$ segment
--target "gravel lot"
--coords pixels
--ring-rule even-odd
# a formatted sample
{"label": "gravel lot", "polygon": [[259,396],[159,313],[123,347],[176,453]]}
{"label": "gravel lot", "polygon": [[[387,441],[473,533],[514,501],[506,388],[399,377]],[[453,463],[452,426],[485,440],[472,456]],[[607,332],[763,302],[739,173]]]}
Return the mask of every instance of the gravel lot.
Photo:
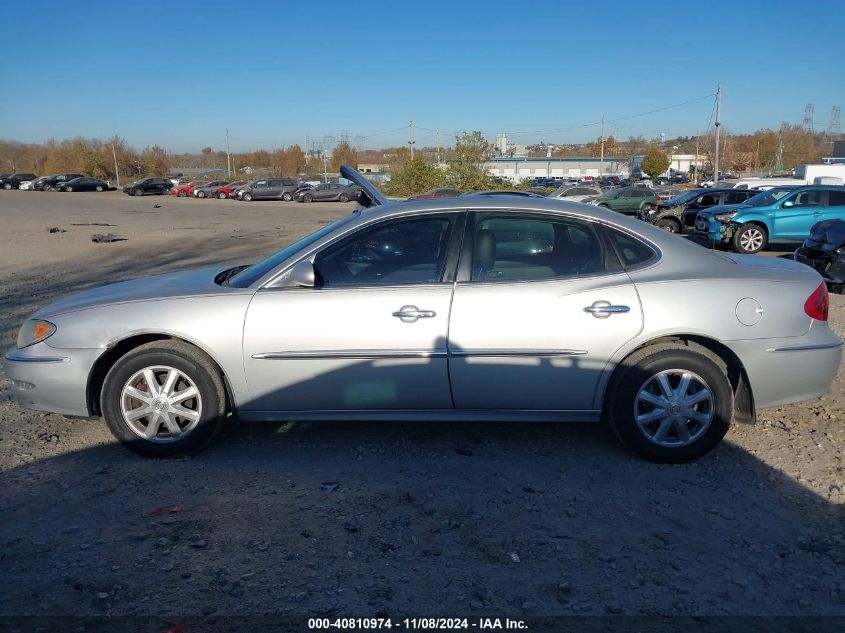
{"label": "gravel lot", "polygon": [[[640,614],[644,615],[845,615],[845,469],[845,381],[841,371],[829,395],[818,401],[761,411],[757,426],[734,426],[723,445],[698,463],[681,466],[653,465],[626,453],[600,425],[308,423],[289,431],[274,424],[236,424],[211,448],[196,456],[162,461],[144,460],[117,446],[101,421],[82,421],[21,410],[10,401],[8,378],[0,372],[0,561],[0,615],[200,615],[209,618],[255,614],[369,616],[474,615],[487,616]],[[353,204],[240,203],[155,196],[134,199],[117,192],[97,194],[0,191],[0,348],[10,347],[21,318],[58,296],[109,281],[219,262],[247,263],[348,212]],[[831,324],[845,335],[845,300],[832,296]],[[127,240],[96,245],[91,234],[112,232]]]}

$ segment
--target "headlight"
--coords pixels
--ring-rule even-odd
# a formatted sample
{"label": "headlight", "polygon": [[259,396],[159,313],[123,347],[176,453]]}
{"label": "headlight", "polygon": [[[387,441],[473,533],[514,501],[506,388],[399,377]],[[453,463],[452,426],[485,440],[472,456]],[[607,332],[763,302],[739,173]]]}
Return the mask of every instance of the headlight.
{"label": "headlight", "polygon": [[48,321],[38,320],[28,320],[21,326],[17,340],[17,348],[21,349],[42,341],[48,338],[54,334],[56,330],[56,326]]}
{"label": "headlight", "polygon": [[720,222],[724,222],[728,221],[737,214],[736,210],[731,212],[727,212],[713,215],[716,220]]}

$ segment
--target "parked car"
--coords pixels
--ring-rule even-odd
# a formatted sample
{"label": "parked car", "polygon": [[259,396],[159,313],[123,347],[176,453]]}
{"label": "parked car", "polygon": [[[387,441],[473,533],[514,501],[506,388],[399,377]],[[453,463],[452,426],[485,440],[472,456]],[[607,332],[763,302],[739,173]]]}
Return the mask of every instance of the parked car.
{"label": "parked car", "polygon": [[411,420],[605,421],[626,446],[645,458],[661,462],[686,462],[706,454],[722,440],[732,421],[754,422],[755,409],[818,397],[828,389],[840,366],[843,342],[828,328],[828,292],[818,272],[794,261],[765,258],[728,258],[606,209],[537,198],[478,197],[390,203],[366,179],[344,165],[340,172],[361,187],[364,210],[352,213],[251,266],[214,267],[119,283],[78,293],[44,306],[24,322],[5,363],[13,399],[24,407],[74,416],[102,416],[118,441],[144,456],[167,456],[200,449],[233,420]]}
{"label": "parked car", "polygon": [[570,186],[564,186],[548,194],[548,198],[559,198],[574,202],[579,202],[590,197],[597,197],[602,195],[602,190],[595,187],[579,186],[572,187]]}
{"label": "parked car", "polygon": [[34,182],[34,190],[49,191],[55,188],[57,184],[84,176],[84,174],[76,173],[62,173],[36,179]]}
{"label": "parked car", "polygon": [[170,191],[172,184],[169,179],[158,177],[151,177],[137,180],[122,187],[123,192],[130,195],[139,196],[150,194],[157,194],[161,195],[166,194]]}
{"label": "parked car", "polygon": [[191,195],[195,188],[204,187],[210,181],[204,180],[195,180],[185,183],[181,183],[177,185],[173,186],[169,189],[169,194],[179,197],[186,197]]}
{"label": "parked car", "polygon": [[220,186],[214,193],[217,198],[221,199],[225,199],[231,197],[234,190],[241,186],[246,184],[246,181],[241,180],[239,181],[231,182],[227,184]]}
{"label": "parked car", "polygon": [[811,267],[821,274],[831,291],[842,293],[845,288],[845,220],[839,219],[830,219],[816,223],[811,227],[809,235],[800,248],[795,251],[794,259]]}
{"label": "parked car", "polygon": [[463,192],[460,190],[452,188],[437,188],[426,192],[409,197],[409,200],[415,199],[419,200],[455,197],[460,196]]}
{"label": "parked car", "polygon": [[26,181],[21,181],[18,188],[21,190],[34,190],[34,185],[35,181],[33,180],[24,180]]}
{"label": "parked car", "polygon": [[244,201],[274,199],[279,199],[287,201],[293,200],[293,194],[297,189],[299,185],[297,180],[290,178],[264,178],[253,180],[242,188],[238,198]]}
{"label": "parked car", "polygon": [[582,201],[598,206],[628,214],[637,215],[649,211],[657,205],[657,200],[653,192],[647,187],[634,186],[614,189],[594,198],[587,198]]}
{"label": "parked car", "polygon": [[70,180],[58,183],[56,186],[56,191],[64,192],[85,191],[93,191],[100,192],[109,190],[108,183],[101,180],[83,176]]}
{"label": "parked car", "polygon": [[296,202],[332,201],[346,202],[357,199],[357,193],[353,187],[348,186],[337,183],[322,183],[314,187],[297,191]]}
{"label": "parked car", "polygon": [[503,195],[510,196],[534,197],[541,198],[548,197],[543,194],[535,191],[517,190],[480,190],[478,191],[470,191],[460,194],[463,196],[473,196],[477,195],[496,196]]}
{"label": "parked car", "polygon": [[747,200],[745,204],[735,207],[716,207],[699,212],[696,222],[696,234],[705,237],[715,244],[729,245],[737,252],[746,254],[757,253],[769,243],[779,241],[795,241],[802,242],[808,237],[811,227],[817,222],[829,219],[845,219],[845,186],[833,186],[811,185],[799,187],[777,187],[761,193]]}
{"label": "parked car", "polygon": [[38,176],[32,173],[20,172],[22,173],[16,173],[0,178],[0,185],[4,189],[8,190],[13,189],[18,189],[21,182],[32,181],[36,179]]}
{"label": "parked car", "polygon": [[215,197],[218,189],[228,184],[228,181],[224,180],[215,180],[217,181],[212,181],[192,189],[192,196],[199,198]]}
{"label": "parked car", "polygon": [[760,192],[752,190],[720,189],[693,189],[660,204],[641,218],[667,231],[675,233],[692,233],[695,229],[695,221],[699,211],[720,205],[738,205],[743,203]]}

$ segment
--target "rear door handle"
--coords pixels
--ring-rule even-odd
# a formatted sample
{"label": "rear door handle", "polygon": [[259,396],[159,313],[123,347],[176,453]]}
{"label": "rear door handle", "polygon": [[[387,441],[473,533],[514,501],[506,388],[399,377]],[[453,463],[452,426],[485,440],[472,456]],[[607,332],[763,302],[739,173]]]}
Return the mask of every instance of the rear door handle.
{"label": "rear door handle", "polygon": [[399,318],[402,322],[411,323],[416,321],[421,318],[432,318],[436,316],[436,312],[431,310],[421,310],[413,305],[406,305],[399,310],[392,313],[392,316]]}
{"label": "rear door handle", "polygon": [[630,310],[629,306],[623,305],[612,305],[609,301],[600,300],[595,302],[591,305],[584,308],[584,312],[590,313],[596,318],[602,319],[607,318],[613,314],[628,313]]}

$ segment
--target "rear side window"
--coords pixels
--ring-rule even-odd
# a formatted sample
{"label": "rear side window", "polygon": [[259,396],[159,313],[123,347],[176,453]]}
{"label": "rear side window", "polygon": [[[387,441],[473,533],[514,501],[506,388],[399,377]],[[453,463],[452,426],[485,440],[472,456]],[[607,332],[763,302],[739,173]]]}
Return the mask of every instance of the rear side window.
{"label": "rear side window", "polygon": [[845,190],[841,191],[830,190],[829,193],[829,206],[845,206]]}
{"label": "rear side window", "polygon": [[615,256],[603,241],[596,225],[584,220],[543,216],[491,215],[480,216],[476,226],[472,261],[471,280],[475,282],[519,282],[594,275],[616,270],[620,267]]}
{"label": "rear side window", "polygon": [[606,227],[607,233],[617,252],[619,257],[626,269],[637,267],[644,265],[655,259],[657,255],[653,249],[641,241],[628,234],[613,228]]}

